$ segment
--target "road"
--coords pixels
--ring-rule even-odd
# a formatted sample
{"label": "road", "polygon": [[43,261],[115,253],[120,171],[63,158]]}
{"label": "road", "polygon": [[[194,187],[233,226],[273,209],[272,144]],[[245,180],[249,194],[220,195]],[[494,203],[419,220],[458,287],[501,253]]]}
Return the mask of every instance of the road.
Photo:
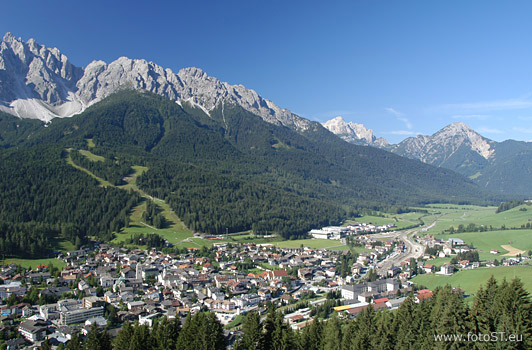
{"label": "road", "polygon": [[374,237],[395,239],[396,238],[404,242],[405,246],[405,250],[402,252],[393,254],[377,264],[377,273],[381,275],[386,275],[388,269],[389,269],[393,266],[399,266],[402,261],[408,261],[412,258],[416,259],[423,256],[425,250],[424,246],[416,242],[412,237],[422,230],[422,227],[404,231],[400,231],[373,235]]}

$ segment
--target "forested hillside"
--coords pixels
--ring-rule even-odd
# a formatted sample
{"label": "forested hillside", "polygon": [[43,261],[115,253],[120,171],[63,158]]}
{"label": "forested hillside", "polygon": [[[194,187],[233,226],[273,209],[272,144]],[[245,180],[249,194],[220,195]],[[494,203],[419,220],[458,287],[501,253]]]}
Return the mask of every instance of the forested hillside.
{"label": "forested hillside", "polygon": [[140,199],[137,194],[113,188],[102,188],[95,179],[67,164],[65,159],[67,151],[57,146],[40,146],[17,151],[6,151],[0,154],[0,238],[0,250],[8,256],[17,256],[32,257],[45,256],[51,252],[51,240],[59,235],[75,244],[82,244],[90,235],[105,240],[110,238],[113,231],[118,230],[126,225],[128,212]]}
{"label": "forested hillside", "polygon": [[5,113],[0,112],[0,148],[7,148],[16,146],[27,140],[33,134],[37,131],[43,128],[44,123],[42,121],[29,119],[21,119]]}
{"label": "forested hillside", "polygon": [[[489,203],[500,199],[480,189],[468,180],[452,172],[396,156],[385,151],[348,144],[327,131],[316,122],[302,134],[288,128],[271,124],[231,103],[218,106],[209,113],[186,103],[182,106],[157,95],[135,91],[121,91],[91,107],[81,115],[63,119],[55,119],[50,125],[35,132],[31,123],[21,140],[13,137],[13,131],[0,131],[0,135],[18,146],[4,152],[2,168],[8,180],[2,185],[11,189],[2,195],[10,196],[16,183],[21,188],[16,211],[29,217],[17,217],[14,211],[8,211],[15,222],[37,221],[58,224],[73,224],[87,235],[106,236],[123,226],[134,195],[111,188],[98,188],[94,182],[66,164],[64,151],[69,149],[72,161],[114,184],[120,184],[133,164],[146,166],[150,169],[137,179],[138,186],[151,195],[166,200],[191,229],[203,232],[218,233],[252,229],[259,233],[277,233],[287,237],[295,237],[303,234],[313,227],[337,223],[366,209],[403,210],[405,206],[441,201],[460,203]],[[52,187],[50,197],[42,190],[32,193],[43,186],[55,186],[57,182],[80,177],[89,184],[74,180],[89,193],[72,193]],[[87,160],[78,150],[90,148],[91,153],[105,157],[103,161]],[[18,172],[14,164],[21,158],[28,176]],[[100,191],[106,202],[99,207],[92,199]],[[31,179],[32,174],[43,174],[41,167],[58,172]],[[53,200],[53,205],[29,205],[36,199],[40,202]],[[61,206],[72,209],[60,215],[53,213]],[[45,157],[27,156],[44,151]],[[52,200],[61,193],[65,199]],[[90,211],[92,215],[83,215],[84,210]],[[53,149],[59,154],[47,155]],[[45,179],[54,179],[49,185]]]}

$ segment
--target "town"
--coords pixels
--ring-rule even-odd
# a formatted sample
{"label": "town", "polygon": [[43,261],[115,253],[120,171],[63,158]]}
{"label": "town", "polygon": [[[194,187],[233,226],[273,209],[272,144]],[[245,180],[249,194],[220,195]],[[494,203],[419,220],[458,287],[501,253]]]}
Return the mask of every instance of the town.
{"label": "town", "polygon": [[[370,305],[375,309],[397,309],[409,293],[413,293],[417,302],[432,296],[432,291],[413,284],[410,279],[418,274],[431,273],[450,275],[458,269],[480,268],[477,254],[460,239],[452,239],[444,242],[429,235],[416,239],[422,244],[424,252],[419,252],[419,259],[409,258],[408,246],[398,232],[387,232],[393,225],[378,227],[368,224],[344,228],[331,227],[310,231],[311,235],[342,240],[351,247],[362,248],[362,252],[353,254],[350,250],[314,249],[306,247],[284,249],[268,244],[215,242],[212,248],[191,248],[166,252],[155,249],[139,250],[95,242],[89,247],[65,253],[58,256],[66,265],[61,270],[53,266],[40,265],[31,271],[14,264],[2,267],[0,274],[1,320],[1,330],[9,350],[29,345],[40,346],[46,338],[55,346],[69,341],[74,334],[87,335],[94,324],[115,335],[124,322],[137,322],[142,325],[152,326],[155,320],[162,317],[183,321],[186,316],[204,310],[212,311],[225,328],[226,339],[236,339],[242,316],[253,311],[265,313],[271,305],[283,312],[286,321],[294,330],[300,330],[309,324],[316,315],[325,319],[335,312],[341,318],[352,318]],[[437,271],[429,259],[452,255],[456,258],[454,263],[445,263]],[[529,257],[523,256],[505,259],[502,264],[514,264]],[[401,263],[379,270],[380,264],[392,259]],[[494,262],[486,262],[486,266],[495,266]]]}

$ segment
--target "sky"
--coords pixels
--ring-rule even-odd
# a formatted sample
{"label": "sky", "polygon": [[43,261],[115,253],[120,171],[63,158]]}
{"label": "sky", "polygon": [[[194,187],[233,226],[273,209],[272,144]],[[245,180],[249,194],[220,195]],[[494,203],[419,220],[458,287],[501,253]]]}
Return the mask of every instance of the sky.
{"label": "sky", "polygon": [[323,1],[274,0],[106,1],[43,1],[25,0],[3,2],[0,35],[9,32],[25,41],[31,38],[48,47],[57,47],[74,65],[83,67],[94,60],[112,61],[122,56],[146,59],[176,72],[181,68],[194,66],[223,81],[246,86],[280,106],[308,119],[324,122],[337,116],[373,129],[376,135],[394,143],[418,134],[430,135],[450,123],[462,121],[489,139],[500,141],[510,139],[532,141],[532,2],[516,0],[383,1],[379,0]]}

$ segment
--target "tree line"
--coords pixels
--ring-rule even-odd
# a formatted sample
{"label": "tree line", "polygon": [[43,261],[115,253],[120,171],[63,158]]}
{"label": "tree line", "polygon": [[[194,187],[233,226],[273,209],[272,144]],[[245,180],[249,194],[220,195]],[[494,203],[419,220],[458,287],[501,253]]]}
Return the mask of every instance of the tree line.
{"label": "tree line", "polygon": [[496,213],[500,213],[511,209],[524,204],[526,203],[520,200],[515,200],[513,201],[509,201],[500,203],[500,204],[496,210]]}

